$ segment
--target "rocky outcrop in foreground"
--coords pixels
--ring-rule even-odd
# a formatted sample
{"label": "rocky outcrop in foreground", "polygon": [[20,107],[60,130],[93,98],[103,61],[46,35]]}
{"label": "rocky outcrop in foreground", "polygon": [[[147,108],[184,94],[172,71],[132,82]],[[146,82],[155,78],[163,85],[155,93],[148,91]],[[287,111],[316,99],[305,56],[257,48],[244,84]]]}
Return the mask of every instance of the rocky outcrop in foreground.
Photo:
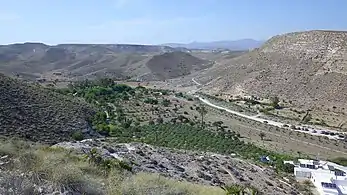
{"label": "rocky outcrop in foreground", "polygon": [[136,143],[124,144],[112,144],[104,141],[94,140],[86,140],[79,142],[62,142],[52,147],[61,147],[75,150],[82,154],[87,153],[94,147],[101,153],[104,158],[116,158],[131,163],[135,172],[145,172],[158,173],[166,177],[174,178],[179,180],[217,186],[235,182],[245,184],[251,184],[266,194],[290,194],[296,191],[293,187],[277,178],[275,173],[272,169],[260,167],[243,160],[231,157],[212,153],[200,152],[195,152],[156,147],[145,144]]}

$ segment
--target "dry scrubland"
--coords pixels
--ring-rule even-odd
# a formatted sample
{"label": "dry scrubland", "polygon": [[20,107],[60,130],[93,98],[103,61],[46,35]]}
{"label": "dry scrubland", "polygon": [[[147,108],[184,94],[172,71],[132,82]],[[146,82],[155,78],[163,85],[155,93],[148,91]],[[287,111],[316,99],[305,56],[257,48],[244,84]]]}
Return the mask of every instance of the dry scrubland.
{"label": "dry scrubland", "polygon": [[52,148],[47,146],[15,140],[9,141],[4,141],[3,138],[0,142],[0,154],[1,158],[0,173],[0,194],[47,194],[60,193],[87,194],[103,194],[107,195],[130,194],[206,194],[216,195],[224,194],[222,189],[214,187],[202,186],[185,182],[180,182],[153,174],[145,173],[133,174],[119,168],[114,168],[106,169],[89,162],[87,158],[72,151],[61,148]]}

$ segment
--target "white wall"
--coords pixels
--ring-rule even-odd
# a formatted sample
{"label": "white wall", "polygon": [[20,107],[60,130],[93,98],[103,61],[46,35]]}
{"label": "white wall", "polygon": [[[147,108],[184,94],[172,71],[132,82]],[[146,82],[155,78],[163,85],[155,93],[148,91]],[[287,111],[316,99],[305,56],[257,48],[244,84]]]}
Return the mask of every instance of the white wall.
{"label": "white wall", "polygon": [[294,170],[294,175],[298,178],[309,178],[307,179],[311,178],[311,172],[302,170],[299,168],[295,167]]}

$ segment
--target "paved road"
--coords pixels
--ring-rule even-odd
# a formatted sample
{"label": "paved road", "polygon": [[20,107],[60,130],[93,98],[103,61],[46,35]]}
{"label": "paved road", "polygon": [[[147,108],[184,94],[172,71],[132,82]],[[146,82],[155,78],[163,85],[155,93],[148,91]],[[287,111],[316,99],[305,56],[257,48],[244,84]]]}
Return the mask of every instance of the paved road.
{"label": "paved road", "polygon": [[[333,130],[326,129],[326,130],[319,129],[309,126],[295,126],[296,128],[295,130],[290,128],[291,125],[275,121],[260,118],[257,116],[251,116],[220,106],[217,105],[212,103],[208,100],[205,99],[197,95],[193,95],[199,99],[200,101],[207,105],[233,114],[241,117],[246,118],[251,120],[269,124],[278,127],[301,132],[317,136],[325,136],[329,138],[330,139],[345,139],[337,136],[339,135],[328,135],[322,134],[323,131],[341,134],[346,134],[344,133]],[[193,77],[192,81],[198,85],[200,86],[203,84],[198,83]],[[193,94],[196,92],[194,90]],[[289,127],[284,127],[287,125]],[[304,128],[305,129],[307,130],[305,132]]]}

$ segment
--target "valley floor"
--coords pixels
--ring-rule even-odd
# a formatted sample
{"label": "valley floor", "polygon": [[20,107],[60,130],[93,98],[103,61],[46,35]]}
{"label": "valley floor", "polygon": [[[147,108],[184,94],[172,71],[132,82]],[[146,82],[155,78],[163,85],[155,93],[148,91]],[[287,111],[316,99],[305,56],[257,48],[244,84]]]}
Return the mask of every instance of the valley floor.
{"label": "valley floor", "polygon": [[[338,135],[332,136],[321,134],[322,129],[315,129],[315,127],[304,126],[310,131],[298,130],[294,130],[290,128],[290,124],[280,122],[269,119],[264,119],[257,116],[252,116],[242,112],[235,111],[219,105],[201,97],[199,97],[201,102],[208,105],[210,112],[208,112],[206,116],[208,121],[223,121],[224,124],[241,134],[245,141],[253,143],[257,145],[274,151],[278,151],[290,154],[301,155],[307,155],[316,158],[330,159],[347,155],[347,141],[336,139]],[[195,85],[200,84],[192,78],[189,86],[176,88],[174,84],[170,83],[159,83],[161,82],[147,83],[145,87],[161,89],[175,89],[191,95],[200,90]],[[181,101],[185,101],[186,107],[193,105],[196,105],[196,102],[191,102],[181,99]],[[265,138],[263,139],[259,136],[260,132],[265,134]],[[130,84],[134,86],[139,84],[135,82]],[[328,130],[332,132],[337,132],[333,130]],[[287,128],[283,126],[287,124]],[[268,121],[265,124],[264,121]]]}
{"label": "valley floor", "polygon": [[[182,182],[190,182],[186,185],[200,185],[196,189],[212,190],[211,193],[199,192],[187,192],[182,194],[213,194],[212,191],[223,192],[212,187],[204,188],[208,186],[226,186],[233,183],[253,186],[266,194],[285,194],[294,193],[299,194],[296,190],[301,186],[293,180],[282,179],[291,176],[287,174],[288,168],[283,166],[283,160],[304,157],[330,159],[347,156],[346,141],[320,136],[301,131],[295,131],[289,128],[284,128],[282,123],[249,115],[247,112],[235,111],[202,96],[194,96],[199,89],[197,81],[191,80],[189,85],[173,90],[172,85],[164,82],[148,83],[144,85],[139,83],[117,82],[107,79],[97,81],[81,82],[67,88],[59,89],[51,89],[70,97],[83,99],[97,108],[97,112],[90,121],[94,130],[108,138],[92,140],[85,140],[83,132],[73,133],[72,138],[80,141],[58,143],[54,148],[68,150],[72,149],[80,156],[90,155],[96,149],[102,158],[116,160],[131,165],[132,169],[136,175],[126,176],[131,180],[145,173],[156,174]],[[274,160],[270,163],[263,163],[258,159],[267,154]],[[164,181],[159,181],[163,185],[176,190]],[[108,178],[97,178],[106,182]],[[87,166],[83,160],[83,166]],[[306,192],[308,189],[300,189]]]}

